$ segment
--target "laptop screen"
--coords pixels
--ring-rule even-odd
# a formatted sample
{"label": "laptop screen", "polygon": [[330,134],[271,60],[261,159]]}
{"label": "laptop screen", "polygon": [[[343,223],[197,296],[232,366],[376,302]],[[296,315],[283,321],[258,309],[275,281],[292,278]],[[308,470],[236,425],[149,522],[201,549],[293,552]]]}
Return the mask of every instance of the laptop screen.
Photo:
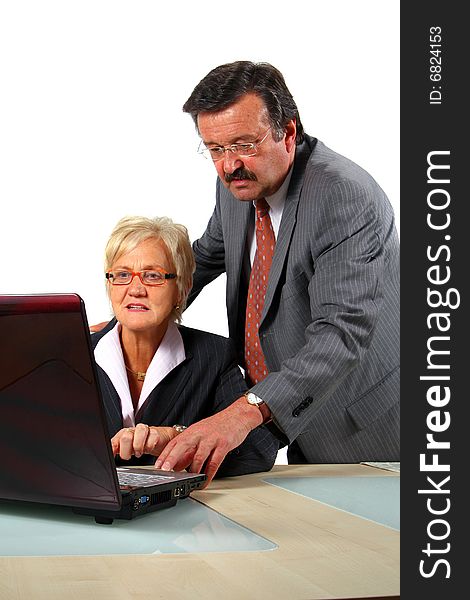
{"label": "laptop screen", "polygon": [[0,498],[40,502],[78,507],[120,509],[121,499],[105,417],[100,397],[83,301],[76,294],[55,294],[46,296],[0,296],[0,411],[2,426],[0,438]]}

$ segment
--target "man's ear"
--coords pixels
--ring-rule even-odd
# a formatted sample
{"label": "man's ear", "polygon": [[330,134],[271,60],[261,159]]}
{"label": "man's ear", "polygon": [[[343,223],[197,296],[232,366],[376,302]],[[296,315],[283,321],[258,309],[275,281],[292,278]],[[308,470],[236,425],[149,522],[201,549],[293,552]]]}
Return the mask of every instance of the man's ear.
{"label": "man's ear", "polygon": [[289,154],[295,146],[296,142],[296,118],[292,118],[288,123],[285,128],[285,139],[286,149]]}

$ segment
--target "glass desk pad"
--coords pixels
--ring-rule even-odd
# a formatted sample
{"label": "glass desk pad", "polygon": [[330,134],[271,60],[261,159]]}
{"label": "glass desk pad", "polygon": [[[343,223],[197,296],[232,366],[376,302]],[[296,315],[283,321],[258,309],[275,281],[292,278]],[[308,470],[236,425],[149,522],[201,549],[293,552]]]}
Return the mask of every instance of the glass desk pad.
{"label": "glass desk pad", "polygon": [[95,523],[94,518],[73,514],[72,509],[47,505],[19,503],[0,501],[0,556],[100,555],[131,554],[144,554],[271,550],[277,548],[275,544],[192,499],[188,498],[177,501],[176,506],[147,514],[130,521],[115,519],[112,525],[100,525]]}
{"label": "glass desk pad", "polygon": [[268,483],[283,488],[336,508],[370,520],[397,530],[400,530],[400,477],[374,477],[277,477],[262,479]]}

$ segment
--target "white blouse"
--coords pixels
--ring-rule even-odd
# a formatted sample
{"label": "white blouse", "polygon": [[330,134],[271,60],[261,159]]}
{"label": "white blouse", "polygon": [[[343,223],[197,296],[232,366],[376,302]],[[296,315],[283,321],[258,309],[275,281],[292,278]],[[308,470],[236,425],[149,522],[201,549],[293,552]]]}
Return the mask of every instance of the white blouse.
{"label": "white blouse", "polygon": [[167,330],[147,370],[137,407],[135,411],[133,405],[129,387],[127,374],[119,336],[121,326],[118,322],[115,327],[101,338],[96,346],[94,351],[96,362],[108,375],[120,398],[124,427],[135,427],[136,417],[143,407],[148,397],[154,388],[174,369],[186,359],[183,341],[177,326],[174,322],[170,322]]}

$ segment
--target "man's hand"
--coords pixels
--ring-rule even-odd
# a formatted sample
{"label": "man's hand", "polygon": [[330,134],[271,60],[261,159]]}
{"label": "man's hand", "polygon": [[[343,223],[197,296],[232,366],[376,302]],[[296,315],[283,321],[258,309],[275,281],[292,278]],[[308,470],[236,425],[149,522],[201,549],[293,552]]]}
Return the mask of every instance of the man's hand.
{"label": "man's hand", "polygon": [[89,326],[90,331],[94,333],[100,332],[108,323],[108,321],[104,321],[106,322],[101,322],[97,324]]}
{"label": "man's hand", "polygon": [[189,427],[170,442],[163,450],[155,463],[155,467],[165,470],[181,470],[187,468],[190,472],[199,473],[203,470],[207,476],[206,486],[210,483],[228,452],[239,446],[244,440],[250,431],[260,425],[263,420],[260,410],[256,407],[248,404],[245,397],[241,397],[224,410],[194,424]]}
{"label": "man's hand", "polygon": [[171,427],[155,427],[140,423],[135,426],[137,427],[124,428],[117,432],[111,441],[114,456],[119,454],[122,459],[128,460],[134,455],[138,458],[144,454],[150,454],[157,457],[163,449],[172,439],[178,435],[177,431]]}

